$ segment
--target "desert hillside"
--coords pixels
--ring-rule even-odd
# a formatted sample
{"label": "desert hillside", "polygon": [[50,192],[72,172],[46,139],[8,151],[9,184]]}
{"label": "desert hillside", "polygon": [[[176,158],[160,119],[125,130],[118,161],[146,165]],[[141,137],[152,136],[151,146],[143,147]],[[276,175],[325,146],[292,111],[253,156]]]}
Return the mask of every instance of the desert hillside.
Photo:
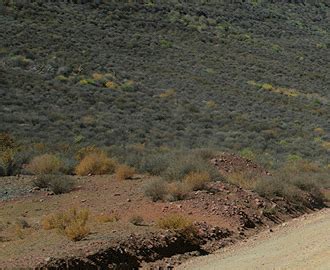
{"label": "desert hillside", "polygon": [[0,116],[1,122],[0,131],[7,131],[28,142],[65,143],[71,144],[122,145],[141,143],[151,146],[184,147],[215,147],[232,151],[239,151],[246,148],[284,158],[290,154],[326,161],[329,148],[329,124],[330,38],[329,3],[320,1],[316,4],[285,4],[275,1],[255,1],[229,4],[222,1],[206,1],[202,4],[197,1],[142,1],[138,3],[127,3],[119,1],[97,5],[85,4],[47,3],[33,0],[31,4],[2,6],[0,12],[1,29],[0,34]]}
{"label": "desert hillside", "polygon": [[[241,243],[263,231],[270,235],[291,220],[330,206],[330,105],[330,5],[328,1],[317,0],[185,1],[181,0],[101,1],[23,1],[0,0],[0,268],[11,269],[172,269],[192,257],[211,254],[235,243]],[[302,229],[305,235],[316,235],[315,239],[323,239],[322,252],[326,242],[322,235],[326,225],[319,231]],[[291,263],[301,259],[294,232],[284,236],[294,241],[295,258]],[[305,246],[299,245],[301,251],[310,242],[304,241]],[[281,252],[290,253],[289,246]],[[263,253],[257,252],[258,260]]]}

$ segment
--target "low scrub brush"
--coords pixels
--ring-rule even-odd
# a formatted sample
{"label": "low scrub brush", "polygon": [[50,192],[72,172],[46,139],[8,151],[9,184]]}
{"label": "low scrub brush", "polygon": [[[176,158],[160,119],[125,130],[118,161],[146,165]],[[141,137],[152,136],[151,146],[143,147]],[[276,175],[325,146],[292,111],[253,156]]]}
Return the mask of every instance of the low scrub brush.
{"label": "low scrub brush", "polygon": [[55,155],[49,154],[42,154],[44,155],[37,156],[33,158],[31,162],[27,165],[27,171],[31,173],[36,175],[45,174],[52,174],[57,173],[61,170],[62,166],[63,165],[61,160]]}
{"label": "low scrub brush", "polygon": [[78,210],[74,208],[66,212],[60,212],[46,217],[42,222],[42,227],[46,230],[57,229],[61,233],[67,236],[70,240],[75,241],[80,241],[90,234],[90,229],[86,226],[89,216],[89,211],[85,209]]}
{"label": "low scrub brush", "polygon": [[86,155],[75,168],[75,173],[78,175],[84,176],[89,175],[98,175],[114,173],[117,163],[116,161],[110,158],[103,152],[95,152]]}
{"label": "low scrub brush", "polygon": [[134,168],[127,165],[119,165],[116,169],[116,177],[119,181],[120,180],[132,179],[135,173],[135,169]]}

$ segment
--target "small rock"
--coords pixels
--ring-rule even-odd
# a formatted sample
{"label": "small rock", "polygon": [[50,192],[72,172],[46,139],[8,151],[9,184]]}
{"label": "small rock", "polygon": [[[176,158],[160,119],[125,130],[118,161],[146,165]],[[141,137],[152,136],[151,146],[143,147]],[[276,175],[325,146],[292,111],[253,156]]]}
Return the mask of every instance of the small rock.
{"label": "small rock", "polygon": [[82,199],[81,201],[82,203],[88,201],[86,199]]}
{"label": "small rock", "polygon": [[118,193],[114,193],[114,196],[120,196],[122,194]]}
{"label": "small rock", "polygon": [[51,259],[51,257],[48,257],[44,259],[46,260],[44,261],[49,262]]}
{"label": "small rock", "polygon": [[131,202],[131,199],[127,199],[127,202]]}

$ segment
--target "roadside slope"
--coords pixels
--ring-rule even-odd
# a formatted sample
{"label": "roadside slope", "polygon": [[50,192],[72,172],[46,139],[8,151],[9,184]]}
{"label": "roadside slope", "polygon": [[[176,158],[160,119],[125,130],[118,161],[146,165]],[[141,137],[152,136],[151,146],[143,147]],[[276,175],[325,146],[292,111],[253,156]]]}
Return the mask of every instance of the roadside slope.
{"label": "roadside slope", "polygon": [[266,232],[253,239],[230,248],[219,254],[212,255],[190,261],[186,264],[182,265],[179,269],[219,269],[223,270],[228,269],[321,269],[330,269],[330,210],[326,209],[308,216],[305,215],[297,219],[293,220],[286,225],[277,227],[273,233]]}

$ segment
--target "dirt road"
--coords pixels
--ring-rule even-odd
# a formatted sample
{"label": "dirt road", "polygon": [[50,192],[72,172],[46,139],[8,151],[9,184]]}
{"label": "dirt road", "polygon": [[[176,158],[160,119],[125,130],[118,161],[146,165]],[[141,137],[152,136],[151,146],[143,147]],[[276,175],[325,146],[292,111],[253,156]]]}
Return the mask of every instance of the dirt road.
{"label": "dirt road", "polygon": [[319,212],[303,216],[299,218],[283,224],[273,229],[273,232],[264,232],[253,239],[250,239],[246,242],[238,244],[221,251],[217,254],[207,256],[194,259],[179,267],[180,270],[187,269],[225,270],[228,269],[232,270],[237,269],[267,269],[286,269],[307,270],[330,269],[330,209],[325,209]]}

